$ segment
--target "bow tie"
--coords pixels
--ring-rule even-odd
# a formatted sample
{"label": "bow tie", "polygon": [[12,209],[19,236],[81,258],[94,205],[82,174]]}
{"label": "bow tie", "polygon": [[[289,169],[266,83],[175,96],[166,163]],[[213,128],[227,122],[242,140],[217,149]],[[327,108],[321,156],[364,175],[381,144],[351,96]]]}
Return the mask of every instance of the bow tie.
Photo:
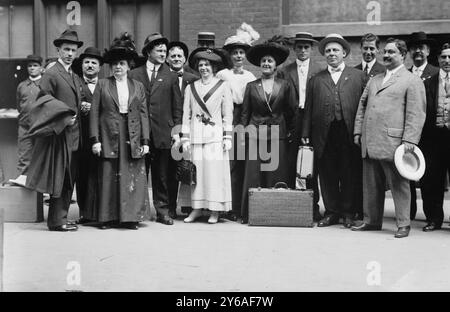
{"label": "bow tie", "polygon": [[180,71],[176,72],[176,73],[178,77],[183,77],[183,72],[181,71]]}
{"label": "bow tie", "polygon": [[88,84],[96,84],[97,82],[97,78],[91,78],[93,79],[85,78],[85,82]]}
{"label": "bow tie", "polygon": [[335,68],[331,67],[330,66],[330,71],[334,73],[339,72],[343,71],[342,70],[342,68],[340,67]]}
{"label": "bow tie", "polygon": [[244,73],[244,71],[241,71],[233,70],[234,75],[235,74],[239,74],[243,75]]}

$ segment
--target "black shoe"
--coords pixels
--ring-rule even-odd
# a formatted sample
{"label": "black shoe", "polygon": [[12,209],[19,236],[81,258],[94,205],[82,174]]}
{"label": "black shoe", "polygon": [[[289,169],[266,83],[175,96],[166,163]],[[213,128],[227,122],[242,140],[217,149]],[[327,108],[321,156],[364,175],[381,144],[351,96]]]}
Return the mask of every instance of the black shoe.
{"label": "black shoe", "polygon": [[382,227],[381,225],[371,225],[366,223],[362,223],[362,224],[356,226],[352,226],[351,229],[353,231],[380,231]]}
{"label": "black shoe", "polygon": [[248,218],[243,217],[241,220],[241,224],[248,224]]}
{"label": "black shoe", "polygon": [[237,215],[234,212],[230,211],[229,212],[223,215],[223,219],[224,218],[228,220],[236,222],[238,219]]}
{"label": "black shoe", "polygon": [[424,228],[423,226],[423,231],[425,232],[429,232],[441,229],[441,225],[437,225],[437,224],[433,222],[429,222]]}
{"label": "black shoe", "polygon": [[157,222],[167,225],[173,225],[173,219],[167,215],[159,215],[156,220],[156,222]]}
{"label": "black shoe", "polygon": [[176,210],[169,210],[168,212],[168,216],[173,219],[177,219],[178,215],[177,216]]}
{"label": "black shoe", "polygon": [[339,222],[339,216],[335,214],[331,214],[326,216],[318,223],[318,227],[325,227],[340,223]]}
{"label": "black shoe", "polygon": [[349,217],[345,217],[344,219],[344,223],[343,223],[345,228],[350,228],[355,225],[355,223],[353,219],[354,218]]}
{"label": "black shoe", "polygon": [[81,217],[76,221],[75,222],[75,223],[80,225],[84,224],[89,223],[92,221],[83,217]]}
{"label": "black shoe", "polygon": [[139,228],[138,222],[125,222],[122,224],[124,228],[135,230],[138,230]]}
{"label": "black shoe", "polygon": [[397,232],[394,237],[396,238],[400,238],[407,237],[409,234],[410,230],[410,226],[407,226],[403,227],[399,227]]}
{"label": "black shoe", "polygon": [[323,219],[323,217],[319,211],[314,210],[313,213],[313,221],[316,222],[321,222],[319,221]]}
{"label": "black shoe", "polygon": [[62,225],[53,227],[49,227],[49,230],[52,231],[68,232],[69,231],[77,231],[78,229],[79,228],[75,225],[66,224]]}

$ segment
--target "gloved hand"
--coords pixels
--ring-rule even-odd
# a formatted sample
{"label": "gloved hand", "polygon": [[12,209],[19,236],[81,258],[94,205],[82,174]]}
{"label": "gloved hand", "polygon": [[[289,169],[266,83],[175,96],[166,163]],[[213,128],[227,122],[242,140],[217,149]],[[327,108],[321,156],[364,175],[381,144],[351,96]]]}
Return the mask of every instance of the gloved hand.
{"label": "gloved hand", "polygon": [[180,136],[177,134],[176,134],[172,136],[172,147],[173,149],[177,149],[181,143]]}
{"label": "gloved hand", "polygon": [[75,124],[77,115],[74,115],[69,122],[70,123],[67,125],[72,126]]}
{"label": "gloved hand", "polygon": [[224,151],[229,151],[232,147],[232,143],[231,139],[227,139],[229,138],[223,140],[223,147]]}
{"label": "gloved hand", "polygon": [[145,154],[149,153],[149,146],[147,145],[143,145],[141,148],[141,154],[143,155],[147,155]]}
{"label": "gloved hand", "polygon": [[185,152],[190,152],[190,141],[186,140],[187,141],[183,141],[182,144],[182,151]]}
{"label": "gloved hand", "polygon": [[101,147],[101,143],[96,143],[92,145],[92,151],[94,155],[100,156],[102,148]]}

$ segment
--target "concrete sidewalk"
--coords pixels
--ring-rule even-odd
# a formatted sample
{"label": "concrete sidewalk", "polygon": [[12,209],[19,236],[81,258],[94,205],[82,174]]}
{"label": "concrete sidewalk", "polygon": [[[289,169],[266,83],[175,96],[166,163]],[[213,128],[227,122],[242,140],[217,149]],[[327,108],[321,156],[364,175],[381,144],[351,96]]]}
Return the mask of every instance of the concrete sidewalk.
{"label": "concrete sidewalk", "polygon": [[[4,291],[180,291],[184,292],[209,291],[450,291],[450,228],[448,222],[444,223],[443,230],[430,233],[421,232],[423,223],[422,202],[418,201],[419,212],[417,221],[413,221],[410,237],[402,239],[394,239],[395,226],[392,199],[387,197],[384,226],[381,232],[353,232],[340,225],[323,228],[293,228],[253,227],[225,220],[215,225],[206,224],[206,220],[190,224],[183,223],[181,217],[172,227],[153,222],[145,222],[138,231],[117,229],[101,230],[91,226],[83,226],[75,233],[48,232],[45,223],[32,224],[16,223],[5,223]],[[450,200],[445,201],[447,222],[450,210]],[[75,204],[71,212],[71,218],[76,219],[78,215]]]}

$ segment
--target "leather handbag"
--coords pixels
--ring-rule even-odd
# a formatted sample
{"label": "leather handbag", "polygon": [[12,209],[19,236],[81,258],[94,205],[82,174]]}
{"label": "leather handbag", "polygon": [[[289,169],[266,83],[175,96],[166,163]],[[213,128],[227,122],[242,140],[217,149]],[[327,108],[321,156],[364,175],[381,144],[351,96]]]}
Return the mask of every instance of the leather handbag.
{"label": "leather handbag", "polygon": [[191,185],[195,185],[196,183],[196,168],[195,163],[194,165],[192,161],[184,159],[181,160],[177,162],[176,173],[176,179],[180,182],[184,184]]}

